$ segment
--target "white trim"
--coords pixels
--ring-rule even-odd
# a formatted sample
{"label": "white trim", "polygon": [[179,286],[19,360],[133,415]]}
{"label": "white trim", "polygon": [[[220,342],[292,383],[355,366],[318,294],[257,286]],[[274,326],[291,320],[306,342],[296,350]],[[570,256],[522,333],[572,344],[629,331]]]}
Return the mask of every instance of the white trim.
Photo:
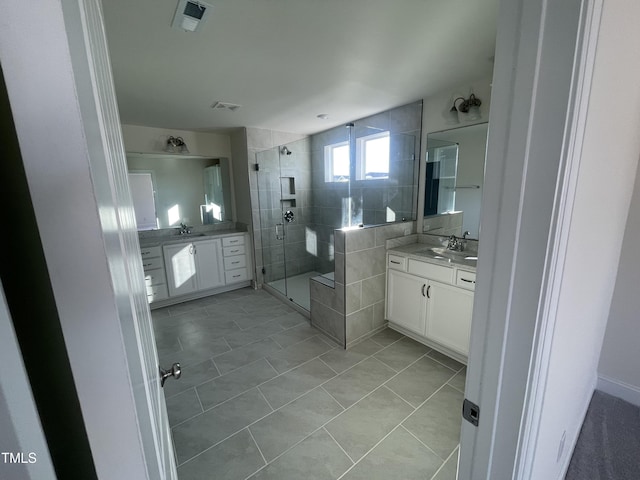
{"label": "white trim", "polygon": [[640,387],[626,383],[620,380],[614,379],[606,376],[600,375],[597,380],[597,389],[603,392],[621,399],[640,407]]}
{"label": "white trim", "polygon": [[515,478],[531,478],[536,452],[536,448],[549,370],[550,359],[564,271],[564,264],[566,256],[583,143],[591,84],[602,5],[602,0],[586,0],[581,13],[581,30],[579,37],[580,44],[576,50],[575,69],[570,103],[573,107],[567,114],[567,131],[562,162],[566,162],[560,176],[556,193],[558,200],[556,204],[552,229],[549,237],[548,248],[551,253],[551,258],[547,265],[541,298],[541,306],[542,310],[536,330],[532,355],[532,366],[529,377],[528,392],[523,411],[522,430],[519,439],[519,458],[515,473]]}
{"label": "white trim", "polygon": [[[583,423],[592,399],[592,394],[586,396],[581,400],[583,405],[580,405],[580,424]],[[557,480],[564,480],[572,458],[572,455],[566,455],[558,475]],[[564,450],[568,452],[573,452],[578,440],[580,431],[576,431],[572,438],[570,444],[567,444],[565,439],[565,446]],[[591,383],[594,387],[596,383],[596,379],[595,375]],[[594,388],[591,389],[593,392]]]}

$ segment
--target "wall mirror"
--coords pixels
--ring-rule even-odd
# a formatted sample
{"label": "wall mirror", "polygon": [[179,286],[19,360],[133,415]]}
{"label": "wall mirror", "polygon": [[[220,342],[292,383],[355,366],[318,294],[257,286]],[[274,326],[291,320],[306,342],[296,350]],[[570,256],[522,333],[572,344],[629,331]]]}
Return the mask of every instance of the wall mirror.
{"label": "wall mirror", "polygon": [[177,227],[182,223],[192,226],[206,225],[232,221],[231,182],[229,160],[225,158],[214,158],[180,155],[127,153],[127,161],[130,186],[139,230],[147,230]]}
{"label": "wall mirror", "polygon": [[469,238],[479,239],[479,228],[484,172],[488,123],[479,124],[430,133],[427,136],[423,232],[438,235],[455,235],[460,236],[466,231],[470,232]]}

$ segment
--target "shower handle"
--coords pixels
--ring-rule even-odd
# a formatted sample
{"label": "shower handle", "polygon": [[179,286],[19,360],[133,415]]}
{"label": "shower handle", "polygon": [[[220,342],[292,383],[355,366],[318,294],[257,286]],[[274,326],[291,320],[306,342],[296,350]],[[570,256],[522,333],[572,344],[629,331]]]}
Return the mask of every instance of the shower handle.
{"label": "shower handle", "polygon": [[282,223],[279,223],[275,224],[275,235],[277,240],[283,240],[284,238],[284,224]]}

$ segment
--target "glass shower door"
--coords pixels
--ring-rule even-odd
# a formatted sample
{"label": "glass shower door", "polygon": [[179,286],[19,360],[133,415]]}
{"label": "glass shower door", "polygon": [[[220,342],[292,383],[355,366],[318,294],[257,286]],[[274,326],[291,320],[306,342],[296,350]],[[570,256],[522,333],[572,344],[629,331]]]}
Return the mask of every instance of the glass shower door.
{"label": "glass shower door", "polygon": [[281,175],[279,151],[276,147],[269,150],[256,153],[256,158],[258,166],[257,176],[258,180],[259,209],[263,283],[269,285],[283,295],[287,297],[284,217],[282,207]]}

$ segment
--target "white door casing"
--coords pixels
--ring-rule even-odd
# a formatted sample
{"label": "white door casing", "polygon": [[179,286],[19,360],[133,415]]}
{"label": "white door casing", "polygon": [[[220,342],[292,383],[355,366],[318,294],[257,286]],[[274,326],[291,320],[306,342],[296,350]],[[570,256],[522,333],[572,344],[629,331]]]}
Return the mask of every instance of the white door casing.
{"label": "white door casing", "polygon": [[145,290],[134,212],[128,186],[126,164],[99,0],[64,1],[38,0],[31,3],[29,16],[24,14],[24,3],[15,0],[0,3],[0,54],[19,143],[45,257],[98,478],[176,479],[177,475],[163,396],[159,386],[157,356]]}
{"label": "white door casing", "polygon": [[[563,182],[568,171],[566,142],[578,119],[575,112],[575,92],[589,82],[589,69],[583,67],[593,60],[581,55],[584,44],[580,35],[597,35],[597,30],[584,29],[591,20],[588,14],[599,0],[573,0],[566,2],[548,2],[544,0],[522,0],[514,2],[501,2],[486,164],[476,289],[466,390],[466,397],[480,406],[479,427],[463,421],[458,479],[462,480],[496,478],[529,478],[518,466],[518,460],[525,452],[527,431],[535,428],[536,417],[527,414],[527,398],[537,379],[530,376],[544,358],[538,355],[537,335],[544,322],[541,312],[550,291],[549,269],[556,249],[554,232],[568,220],[560,215],[563,203],[572,203],[571,192]],[[572,168],[578,169],[579,158],[574,157]]]}

